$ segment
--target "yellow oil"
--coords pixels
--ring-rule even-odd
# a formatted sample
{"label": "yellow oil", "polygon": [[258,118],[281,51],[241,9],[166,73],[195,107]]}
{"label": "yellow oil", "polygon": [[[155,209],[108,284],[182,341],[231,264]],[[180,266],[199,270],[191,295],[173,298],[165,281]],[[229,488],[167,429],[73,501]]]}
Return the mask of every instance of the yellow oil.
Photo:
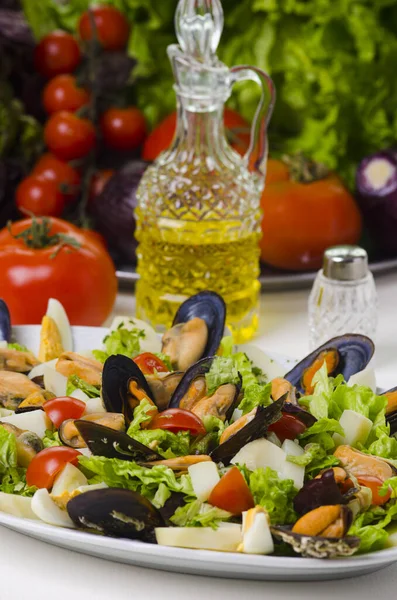
{"label": "yellow oil", "polygon": [[259,253],[258,244],[259,234],[255,233],[242,234],[241,223],[220,222],[213,225],[207,222],[190,222],[185,228],[181,221],[167,222],[165,227],[145,227],[141,227],[138,210],[138,229],[136,233],[139,243],[137,254],[139,279],[136,290],[137,306],[137,317],[148,321],[159,331],[163,331],[170,326],[178,306],[189,296],[205,289],[215,291],[224,297],[227,307],[227,315],[226,324],[231,330],[236,343],[242,343],[252,338],[258,327],[260,285],[258,281],[259,269]]}

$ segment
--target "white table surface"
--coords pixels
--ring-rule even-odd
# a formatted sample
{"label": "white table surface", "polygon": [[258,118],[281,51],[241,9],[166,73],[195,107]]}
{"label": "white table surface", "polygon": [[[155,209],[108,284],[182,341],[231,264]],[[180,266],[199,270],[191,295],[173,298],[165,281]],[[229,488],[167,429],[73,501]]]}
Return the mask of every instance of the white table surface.
{"label": "white table surface", "polygon": [[[240,581],[174,574],[113,563],[54,547],[0,527],[0,600],[128,600],[202,600],[208,598],[234,600],[248,599],[275,600],[304,600],[333,599],[339,597],[353,599],[394,597],[397,586],[397,565],[366,576],[347,580],[317,583],[297,583]],[[303,357],[308,350],[307,322],[306,309],[308,294],[306,290],[266,294],[262,298],[260,333],[256,341],[262,348],[298,357]],[[397,384],[397,274],[389,274],[377,279],[379,299],[379,322],[375,362],[377,370],[379,386],[390,387]],[[134,299],[132,294],[123,293],[118,296],[114,313],[134,315]]]}

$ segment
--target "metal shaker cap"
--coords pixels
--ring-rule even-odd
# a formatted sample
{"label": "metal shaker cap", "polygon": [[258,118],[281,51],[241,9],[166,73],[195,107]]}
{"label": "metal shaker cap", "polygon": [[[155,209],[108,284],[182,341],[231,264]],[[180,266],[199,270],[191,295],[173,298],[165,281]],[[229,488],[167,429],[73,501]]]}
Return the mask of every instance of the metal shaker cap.
{"label": "metal shaker cap", "polygon": [[368,256],[366,251],[362,248],[358,246],[348,245],[341,245],[328,248],[324,253],[323,262],[323,274],[330,279],[344,281],[352,281],[364,278],[368,272]]}

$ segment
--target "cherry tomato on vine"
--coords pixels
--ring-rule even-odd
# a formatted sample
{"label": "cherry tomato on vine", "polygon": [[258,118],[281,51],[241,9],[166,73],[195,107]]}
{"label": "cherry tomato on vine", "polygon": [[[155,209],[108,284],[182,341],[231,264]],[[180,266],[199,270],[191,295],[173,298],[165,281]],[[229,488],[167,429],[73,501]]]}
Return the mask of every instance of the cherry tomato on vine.
{"label": "cherry tomato on vine", "polygon": [[68,462],[76,466],[78,463],[78,457],[81,453],[70,447],[59,446],[47,448],[41,451],[33,458],[28,467],[26,473],[26,481],[29,486],[35,486],[39,488],[44,488],[51,489],[56,476]]}
{"label": "cherry tomato on vine", "polygon": [[227,471],[213,489],[207,502],[212,505],[236,515],[240,514],[244,511],[246,511],[255,506],[254,500],[251,492],[242,474],[237,467],[233,467]]}
{"label": "cherry tomato on vine", "polygon": [[204,435],[206,432],[204,425],[200,418],[193,413],[186,410],[176,408],[174,409],[168,409],[156,415],[152,420],[148,426],[148,429],[164,429],[176,433],[179,431],[188,431],[193,435]]}
{"label": "cherry tomato on vine", "polygon": [[65,201],[61,192],[60,192],[58,183],[44,178],[40,176],[29,176],[21,181],[17,188],[15,198],[17,207],[20,213],[27,215],[33,214],[37,216],[61,216],[65,205]]}
{"label": "cherry tomato on vine", "polygon": [[50,80],[45,86],[42,99],[45,110],[49,114],[65,110],[65,111],[74,112],[87,105],[90,100],[90,95],[88,91],[82,87],[78,87],[76,79],[73,75],[65,74],[61,74]]}
{"label": "cherry tomato on vine", "polygon": [[57,183],[61,192],[66,200],[73,200],[79,192],[79,187],[81,182],[81,178],[77,170],[75,169],[68,163],[59,159],[51,153],[47,153],[42,155],[32,170],[32,175],[36,175],[48,180],[53,181]]}
{"label": "cherry tomato on vine", "polygon": [[274,432],[282,443],[286,439],[292,440],[296,439],[298,435],[302,434],[307,428],[305,424],[296,417],[296,416],[284,413],[278,421],[272,424],[267,429]]}
{"label": "cherry tomato on vine", "polygon": [[160,372],[168,372],[169,370],[164,362],[155,355],[149,352],[144,352],[135,357],[133,360],[144,374],[153,374],[155,371]]}
{"label": "cherry tomato on vine", "polygon": [[81,59],[81,53],[77,42],[72,35],[63,31],[55,31],[42,38],[36,47],[34,53],[34,62],[36,70],[45,77],[50,78],[60,74],[68,73],[72,73],[80,63]]}
{"label": "cherry tomato on vine", "polygon": [[43,406],[44,411],[58,430],[63,421],[69,419],[79,419],[83,414],[86,408],[86,404],[82,401],[72,397],[59,397],[51,399],[45,402]]}
{"label": "cherry tomato on vine", "polygon": [[81,17],[78,26],[80,38],[85,41],[92,39],[93,35],[91,18],[95,23],[96,35],[103,48],[107,50],[121,50],[126,46],[129,36],[130,29],[129,24],[125,16],[119,10],[112,6],[95,6],[90,9],[91,17],[88,11],[84,12]]}
{"label": "cherry tomato on vine", "polygon": [[88,119],[80,118],[73,114],[65,111],[61,111],[52,115],[48,121],[44,129],[44,135],[45,141],[49,149],[60,159],[67,161],[85,157],[94,148],[96,139],[95,129],[92,123]]}
{"label": "cherry tomato on vine", "polygon": [[144,116],[138,108],[134,107],[126,108],[111,108],[104,112],[101,118],[100,123],[102,133],[105,144],[110,148],[123,151],[130,151],[139,147],[144,141],[146,134],[146,125]]}

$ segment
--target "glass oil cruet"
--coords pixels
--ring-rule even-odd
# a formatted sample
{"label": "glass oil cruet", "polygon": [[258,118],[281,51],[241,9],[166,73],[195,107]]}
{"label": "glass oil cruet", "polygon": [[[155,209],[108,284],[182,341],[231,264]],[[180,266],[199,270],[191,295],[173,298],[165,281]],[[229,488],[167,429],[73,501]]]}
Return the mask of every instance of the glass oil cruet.
{"label": "glass oil cruet", "polygon": [[[223,27],[223,12],[220,0],[180,0],[176,11],[175,24],[179,45],[168,46],[168,53],[174,72],[177,101],[177,127],[172,146],[147,168],[137,192],[138,206],[136,212],[138,248],[137,252],[139,280],[136,287],[137,316],[150,322],[160,331],[169,326],[179,304],[191,295],[205,289],[216,291],[223,296],[227,305],[227,323],[237,343],[251,338],[258,326],[259,280],[260,196],[264,186],[267,152],[266,128],[274,105],[275,93],[273,83],[267,74],[255,67],[237,66],[230,69],[217,58],[216,51]],[[261,86],[262,94],[252,126],[250,146],[244,158],[230,147],[225,137],[223,121],[224,104],[231,94],[233,83],[251,79]]]}

